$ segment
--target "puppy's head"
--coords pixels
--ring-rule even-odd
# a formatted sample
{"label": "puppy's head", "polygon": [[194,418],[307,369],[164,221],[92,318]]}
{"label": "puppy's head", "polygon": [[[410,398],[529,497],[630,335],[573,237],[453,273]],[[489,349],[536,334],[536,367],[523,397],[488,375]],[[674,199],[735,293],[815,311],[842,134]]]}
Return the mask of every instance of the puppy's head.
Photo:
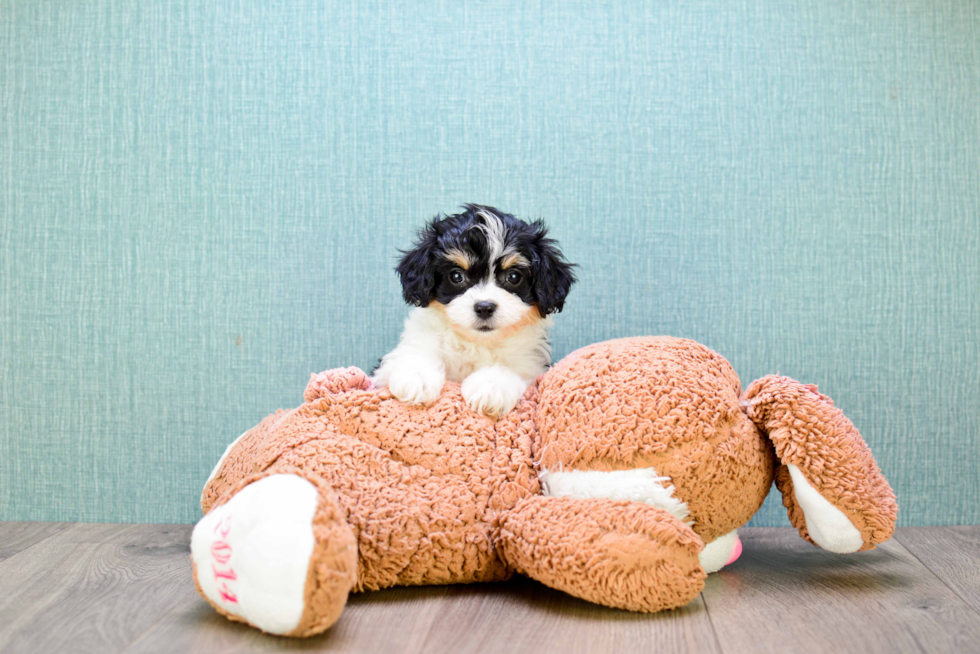
{"label": "puppy's head", "polygon": [[507,335],[528,322],[561,310],[570,287],[575,281],[572,264],[567,262],[541,222],[526,223],[491,207],[468,204],[460,214],[433,219],[421,232],[413,249],[405,252],[396,269],[400,277],[406,302],[423,307],[435,304],[442,308],[456,329],[473,336],[490,337]]}

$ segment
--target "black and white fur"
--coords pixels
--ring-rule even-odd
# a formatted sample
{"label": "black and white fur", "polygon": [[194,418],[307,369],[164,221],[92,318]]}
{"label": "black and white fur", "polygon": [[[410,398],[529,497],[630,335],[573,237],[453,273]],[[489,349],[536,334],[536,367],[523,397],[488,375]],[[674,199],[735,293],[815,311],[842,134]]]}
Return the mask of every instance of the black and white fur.
{"label": "black and white fur", "polygon": [[402,257],[396,269],[401,280],[405,301],[415,306],[407,318],[399,345],[382,359],[372,378],[376,387],[388,386],[396,398],[412,404],[427,404],[437,399],[446,380],[462,382],[462,395],[473,409],[492,417],[503,416],[517,403],[528,385],[552,363],[548,335],[552,313],[560,311],[576,276],[541,222],[527,223],[491,207],[468,204],[460,214],[433,219],[420,233],[418,243]]}

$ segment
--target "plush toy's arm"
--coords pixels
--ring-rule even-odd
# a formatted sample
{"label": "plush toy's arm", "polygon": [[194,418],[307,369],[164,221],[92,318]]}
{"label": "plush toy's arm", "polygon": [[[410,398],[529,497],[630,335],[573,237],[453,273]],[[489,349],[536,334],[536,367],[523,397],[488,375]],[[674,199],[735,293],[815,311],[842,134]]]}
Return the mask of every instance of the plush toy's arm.
{"label": "plush toy's arm", "polygon": [[328,370],[317,374],[312,374],[304,393],[304,401],[309,402],[328,395],[354,390],[369,390],[372,386],[371,380],[364,371],[356,367],[347,367]]}
{"label": "plush toy's arm", "polygon": [[801,384],[789,378],[771,375],[751,383],[741,400],[750,419],[771,439],[780,464],[776,472],[776,481],[791,521],[803,538],[828,550],[840,553],[871,549],[890,538],[894,530],[898,506],[895,496],[858,431],[829,398],[819,393],[815,386]]}
{"label": "plush toy's arm", "polygon": [[[265,418],[260,424],[245,432],[229,445],[210,475],[202,492],[201,503],[203,512],[208,513],[220,497],[246,477],[263,469],[274,460],[276,454],[269,455],[264,448],[265,442],[283,423],[296,413],[298,409],[276,411]],[[370,390],[371,382],[367,375],[357,367],[334,369],[312,375],[304,393],[304,401],[309,402],[332,395],[354,390]]]}
{"label": "plush toy's arm", "polygon": [[617,500],[532,496],[521,501],[507,516],[501,529],[500,544],[505,561],[518,571],[549,586],[598,604],[642,612],[652,612],[686,605],[701,591],[706,574],[699,563],[698,555],[703,546],[701,539],[688,527],[664,510],[640,503]]}

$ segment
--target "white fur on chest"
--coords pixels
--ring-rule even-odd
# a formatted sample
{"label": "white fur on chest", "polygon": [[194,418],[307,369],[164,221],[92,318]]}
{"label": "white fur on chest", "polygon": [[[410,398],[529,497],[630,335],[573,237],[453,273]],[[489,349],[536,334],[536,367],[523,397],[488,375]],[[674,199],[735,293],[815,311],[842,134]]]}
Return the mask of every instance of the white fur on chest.
{"label": "white fur on chest", "polygon": [[528,382],[547,370],[551,356],[547,335],[552,322],[550,317],[536,321],[510,336],[491,340],[473,340],[465,338],[453,330],[449,320],[436,307],[414,308],[406,320],[403,335],[398,347],[389,356],[397,357],[400,351],[419,351],[429,353],[444,363],[446,380],[460,382],[477,370],[496,365],[506,367]]}

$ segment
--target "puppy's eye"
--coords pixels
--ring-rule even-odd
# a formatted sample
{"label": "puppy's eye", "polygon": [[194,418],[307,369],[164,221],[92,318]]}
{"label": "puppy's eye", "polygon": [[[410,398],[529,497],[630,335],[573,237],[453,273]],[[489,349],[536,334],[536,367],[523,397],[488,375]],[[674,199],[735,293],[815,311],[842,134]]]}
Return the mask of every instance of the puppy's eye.
{"label": "puppy's eye", "polygon": [[464,273],[457,269],[452,271],[449,275],[449,279],[453,284],[457,285],[462,284],[465,279]]}
{"label": "puppy's eye", "polygon": [[520,284],[523,280],[523,275],[518,271],[509,271],[506,277],[506,282],[511,285],[516,285]]}

